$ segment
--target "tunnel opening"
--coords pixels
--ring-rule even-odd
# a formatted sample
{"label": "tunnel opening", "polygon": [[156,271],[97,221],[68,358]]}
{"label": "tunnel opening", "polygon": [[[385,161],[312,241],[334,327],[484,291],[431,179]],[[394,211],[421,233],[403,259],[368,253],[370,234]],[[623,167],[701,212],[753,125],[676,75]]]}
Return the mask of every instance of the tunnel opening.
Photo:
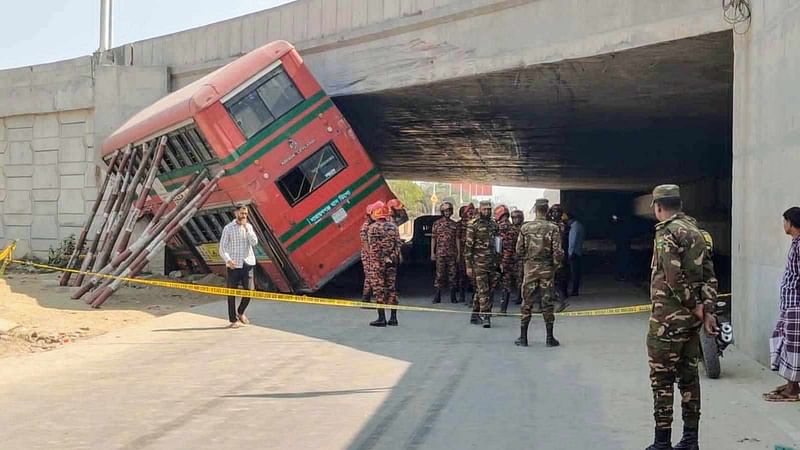
{"label": "tunnel opening", "polygon": [[[489,185],[536,186],[560,190],[563,208],[574,213],[586,226],[586,256],[583,267],[587,282],[596,277],[601,284],[618,283],[614,278],[624,278],[643,287],[648,281],[654,221],[647,194],[659,183],[680,184],[686,211],[714,236],[716,265],[723,291],[730,292],[733,52],[732,33],[725,31],[589,57],[537,65],[334,99],[386,177],[444,183],[465,180]],[[629,252],[617,252],[617,244],[631,248]]]}

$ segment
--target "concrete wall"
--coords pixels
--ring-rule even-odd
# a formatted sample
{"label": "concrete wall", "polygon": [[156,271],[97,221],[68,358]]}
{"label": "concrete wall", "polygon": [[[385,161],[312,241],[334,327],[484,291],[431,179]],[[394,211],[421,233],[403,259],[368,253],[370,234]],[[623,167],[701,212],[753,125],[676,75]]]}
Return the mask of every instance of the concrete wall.
{"label": "concrete wall", "polygon": [[783,233],[781,213],[789,207],[800,204],[797,183],[800,172],[800,90],[797,83],[797,75],[800,71],[800,3],[790,0],[752,0],[753,20],[751,29],[747,34],[735,37],[733,187],[733,225],[734,317],[738,346],[764,364],[768,359],[768,339],[778,311],[778,285],[785,263],[789,240]]}

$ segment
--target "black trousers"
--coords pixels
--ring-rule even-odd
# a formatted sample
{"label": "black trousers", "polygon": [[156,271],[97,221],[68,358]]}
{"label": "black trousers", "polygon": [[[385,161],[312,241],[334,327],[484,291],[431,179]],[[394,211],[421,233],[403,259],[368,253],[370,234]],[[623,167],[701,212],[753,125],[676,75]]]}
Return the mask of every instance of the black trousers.
{"label": "black trousers", "polygon": [[[226,280],[227,287],[232,288],[240,288],[254,290],[253,267],[245,263],[242,268],[227,269]],[[228,309],[229,319],[231,323],[238,321],[238,315],[243,315],[250,301],[250,297],[242,297],[239,308],[237,310],[234,296],[228,296]]]}
{"label": "black trousers", "polygon": [[579,293],[581,281],[581,263],[582,255],[575,255],[570,256],[570,280],[571,288],[570,295],[578,295]]}

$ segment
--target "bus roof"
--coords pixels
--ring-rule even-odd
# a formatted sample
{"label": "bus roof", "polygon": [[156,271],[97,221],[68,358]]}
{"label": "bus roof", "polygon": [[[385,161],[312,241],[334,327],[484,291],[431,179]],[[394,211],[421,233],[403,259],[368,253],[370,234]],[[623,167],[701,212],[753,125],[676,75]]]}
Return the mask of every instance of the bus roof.
{"label": "bus roof", "polygon": [[254,50],[209,74],[166,96],[137,113],[128,120],[105,140],[102,146],[102,155],[105,156],[129,144],[133,144],[169,128],[177,125],[191,118],[198,112],[218,101],[227,94],[293,49],[292,45],[285,41],[275,41]]}

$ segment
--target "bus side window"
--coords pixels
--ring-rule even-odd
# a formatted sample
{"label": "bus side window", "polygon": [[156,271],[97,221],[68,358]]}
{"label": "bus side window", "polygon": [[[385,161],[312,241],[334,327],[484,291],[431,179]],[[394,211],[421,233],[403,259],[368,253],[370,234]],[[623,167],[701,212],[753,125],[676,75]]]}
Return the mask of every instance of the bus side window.
{"label": "bus side window", "polygon": [[303,97],[282,67],[278,67],[263,77],[225,104],[229,112],[247,139],[252,137],[288,112],[297,105],[303,101]]}
{"label": "bus side window", "polygon": [[279,188],[289,204],[293,206],[341,171],[346,165],[338,151],[329,143],[292,169],[277,181]]}

